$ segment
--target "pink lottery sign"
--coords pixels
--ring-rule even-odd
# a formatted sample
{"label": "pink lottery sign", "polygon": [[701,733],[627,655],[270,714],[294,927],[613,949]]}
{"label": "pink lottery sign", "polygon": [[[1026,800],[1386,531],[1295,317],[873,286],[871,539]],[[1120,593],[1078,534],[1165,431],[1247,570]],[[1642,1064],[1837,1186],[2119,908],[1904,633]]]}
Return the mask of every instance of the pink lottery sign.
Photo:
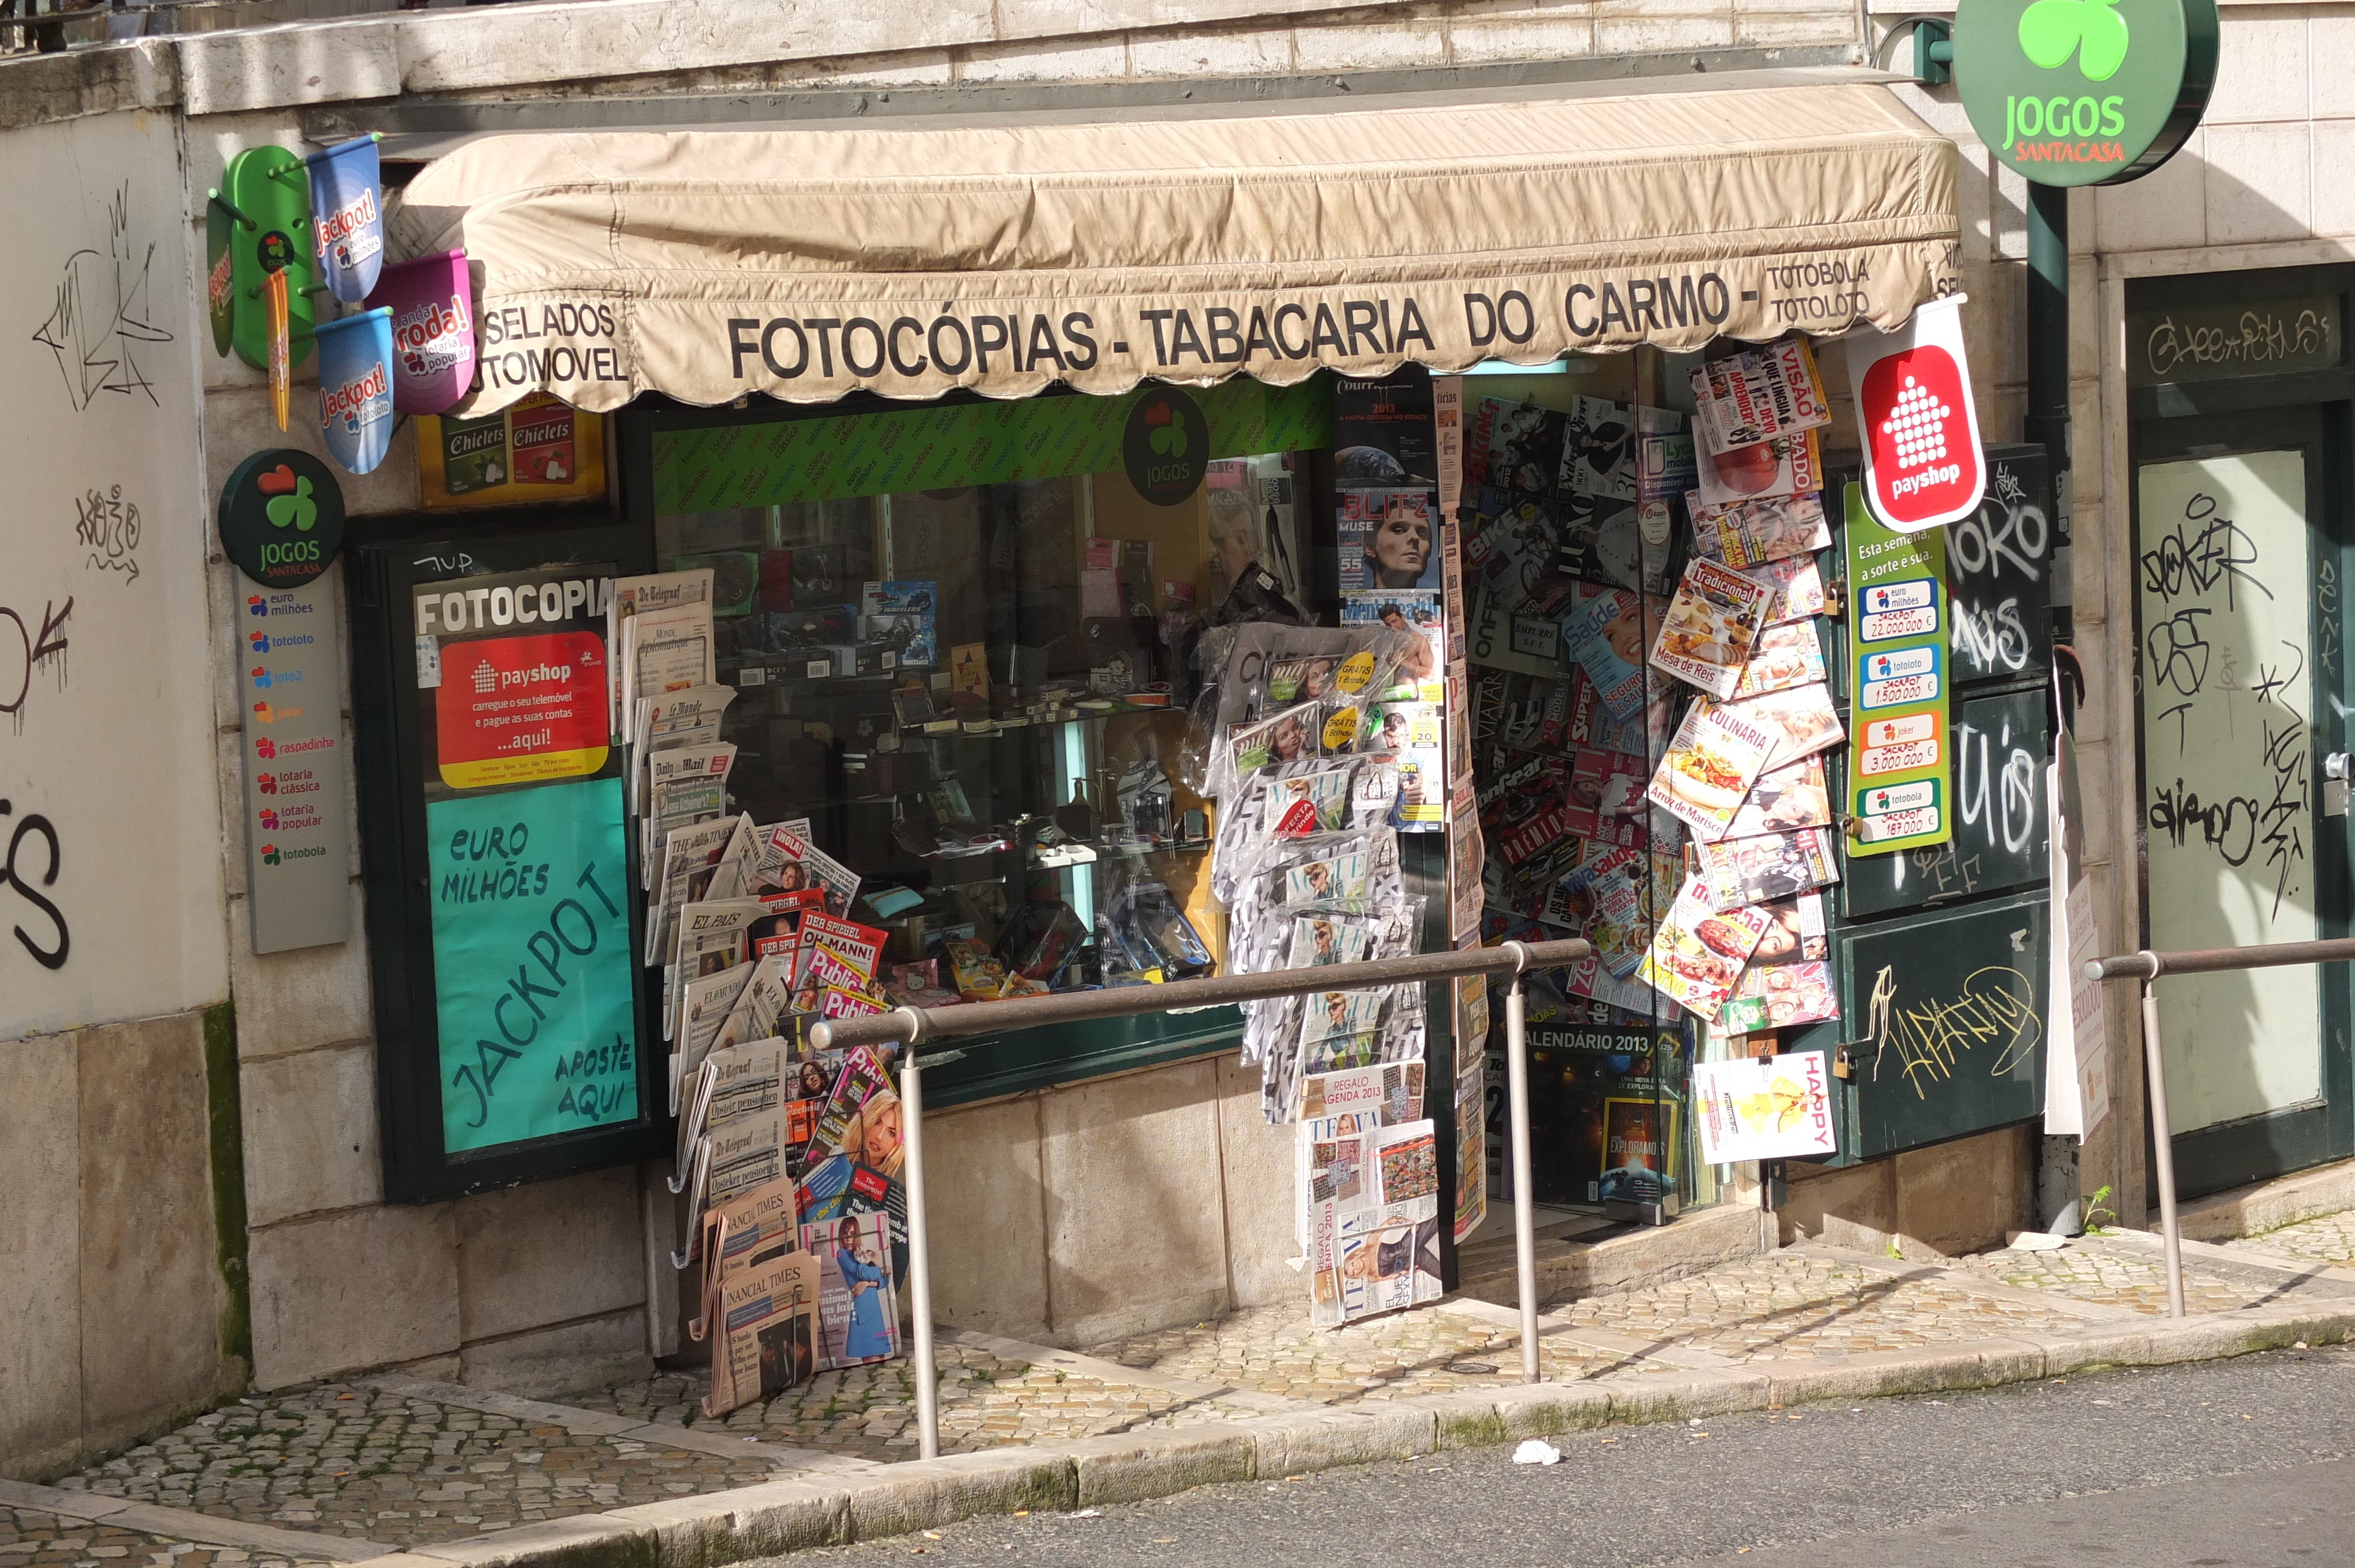
{"label": "pink lottery sign", "polygon": [[393,391],[396,410],[402,414],[437,415],[459,402],[471,387],[476,369],[475,316],[467,260],[464,250],[452,250],[384,267],[367,304],[391,309]]}

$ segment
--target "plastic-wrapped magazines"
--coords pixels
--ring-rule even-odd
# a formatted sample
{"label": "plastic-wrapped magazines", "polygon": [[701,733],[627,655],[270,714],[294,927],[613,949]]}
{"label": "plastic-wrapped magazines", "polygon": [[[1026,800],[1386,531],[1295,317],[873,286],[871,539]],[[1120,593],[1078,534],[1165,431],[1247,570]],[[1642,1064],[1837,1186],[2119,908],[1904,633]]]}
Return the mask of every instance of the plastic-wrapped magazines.
{"label": "plastic-wrapped magazines", "polygon": [[1242,879],[1270,841],[1387,821],[1398,790],[1396,763],[1385,756],[1310,759],[1271,767],[1241,781],[1223,801],[1213,853],[1212,889],[1221,903],[1232,905]]}
{"label": "plastic-wrapped magazines", "polygon": [[1343,628],[1315,628],[1254,623],[1217,631],[1205,637],[1201,650],[1206,673],[1217,673],[1195,702],[1188,738],[1179,759],[1182,780],[1200,794],[1226,802],[1252,768],[1363,749],[1369,728],[1364,709],[1394,683],[1400,665],[1423,645],[1414,634],[1375,625]]}
{"label": "plastic-wrapped magazines", "polygon": [[1403,896],[1397,833],[1386,826],[1276,837],[1261,841],[1237,872],[1237,895],[1231,903],[1231,925],[1244,925],[1260,910],[1312,903],[1358,909],[1376,907]]}
{"label": "plastic-wrapped magazines", "polygon": [[[1352,989],[1347,983],[1349,964],[1408,956],[1416,951],[1424,900],[1410,897],[1365,915],[1312,905],[1285,909],[1275,923],[1282,928],[1270,968],[1336,967],[1332,990],[1252,1003],[1246,1011],[1246,1045],[1263,1064],[1263,1112],[1274,1123],[1296,1120],[1301,1081],[1305,1076],[1373,1065],[1423,1060],[1427,1020],[1421,984]],[[1337,960],[1327,954],[1358,949],[1359,957]]]}

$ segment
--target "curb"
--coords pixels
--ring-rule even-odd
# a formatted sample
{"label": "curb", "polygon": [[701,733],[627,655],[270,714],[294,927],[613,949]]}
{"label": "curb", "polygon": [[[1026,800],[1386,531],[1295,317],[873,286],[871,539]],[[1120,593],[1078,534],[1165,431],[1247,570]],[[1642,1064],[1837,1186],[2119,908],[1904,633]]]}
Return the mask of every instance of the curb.
{"label": "curb", "polygon": [[1314,1471],[1621,1424],[1671,1422],[1817,1401],[1986,1388],[2105,1367],[2171,1365],[2294,1346],[2355,1341],[2355,1310],[2258,1308],[2228,1315],[2102,1322],[2066,1335],[1957,1342],[1936,1350],[1812,1358],[1572,1383],[1542,1383],[1398,1399],[1346,1410],[1321,1409],[979,1452],[789,1479],[537,1524],[368,1559],[364,1568],[712,1568],[750,1559],[909,1533],[986,1513],[1060,1510],[1147,1499],[1212,1483],[1282,1478]]}

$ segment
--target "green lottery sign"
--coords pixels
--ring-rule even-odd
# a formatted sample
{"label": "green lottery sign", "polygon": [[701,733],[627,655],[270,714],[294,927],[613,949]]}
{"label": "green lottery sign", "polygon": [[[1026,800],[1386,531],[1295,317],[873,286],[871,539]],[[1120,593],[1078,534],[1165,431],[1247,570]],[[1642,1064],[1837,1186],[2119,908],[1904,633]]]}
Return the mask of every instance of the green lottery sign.
{"label": "green lottery sign", "polygon": [[2062,186],[2121,183],[2155,170],[2185,142],[2204,111],[2215,75],[2220,34],[2216,0],[1960,0],[1953,30],[1955,79],[1974,128],[2002,162],[2032,182]]}
{"label": "green lottery sign", "polygon": [[640,1112],[622,780],[610,777],[427,803],[427,841],[432,849],[432,935],[441,1054],[443,1148],[453,1154],[636,1120]]}
{"label": "green lottery sign", "polygon": [[1848,777],[1850,821],[1846,846],[1851,857],[1945,843],[1953,837],[1952,736],[1949,720],[1948,606],[1943,528],[1904,535],[1886,528],[1871,516],[1857,483],[1845,491],[1845,572],[1851,588],[1851,716]]}
{"label": "green lottery sign", "polygon": [[343,498],[334,473],[311,454],[297,449],[269,449],[251,455],[234,470],[223,488],[218,524],[225,554],[249,579],[266,588],[290,588],[306,584],[325,572],[339,551],[345,523]]}

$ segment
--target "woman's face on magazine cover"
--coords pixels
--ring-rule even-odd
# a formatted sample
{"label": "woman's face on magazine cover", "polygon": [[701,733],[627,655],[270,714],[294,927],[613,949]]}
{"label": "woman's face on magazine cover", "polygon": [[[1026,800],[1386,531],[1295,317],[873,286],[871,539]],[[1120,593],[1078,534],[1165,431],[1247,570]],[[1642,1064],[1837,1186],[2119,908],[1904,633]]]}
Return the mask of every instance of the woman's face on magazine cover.
{"label": "woman's face on magazine cover", "polygon": [[879,1170],[888,1163],[900,1145],[900,1111],[897,1103],[874,1107],[864,1118],[863,1142],[864,1162],[871,1168]]}
{"label": "woman's face on magazine cover", "polygon": [[1613,618],[1604,628],[1604,638],[1613,652],[1623,662],[1640,670],[1646,662],[1640,610],[1632,610]]}

